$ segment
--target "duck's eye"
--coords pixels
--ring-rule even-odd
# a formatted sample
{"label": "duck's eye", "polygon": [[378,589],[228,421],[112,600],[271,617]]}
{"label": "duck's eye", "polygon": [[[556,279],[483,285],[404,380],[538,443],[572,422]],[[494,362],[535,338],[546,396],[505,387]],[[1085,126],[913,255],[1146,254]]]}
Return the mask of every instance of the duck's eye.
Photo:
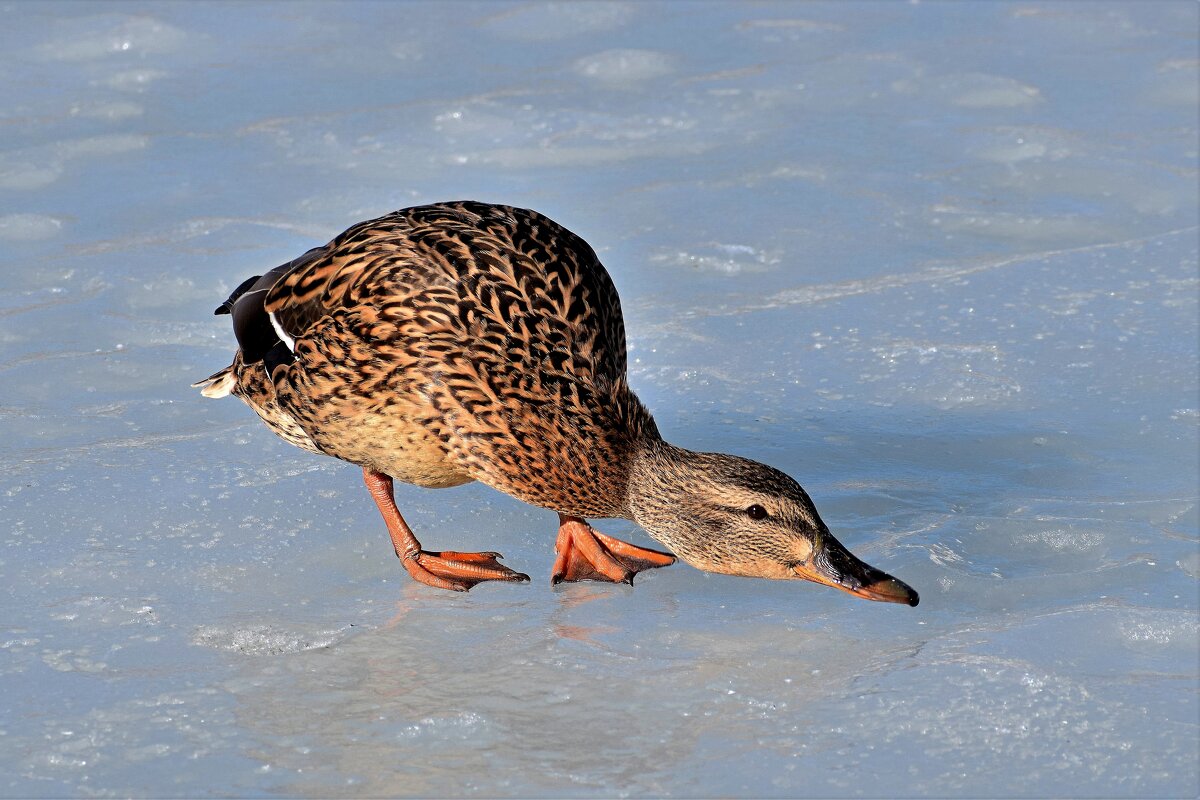
{"label": "duck's eye", "polygon": [[746,510],[747,515],[753,520],[760,521],[768,517],[768,513],[764,507],[758,504],[755,504],[748,507]]}

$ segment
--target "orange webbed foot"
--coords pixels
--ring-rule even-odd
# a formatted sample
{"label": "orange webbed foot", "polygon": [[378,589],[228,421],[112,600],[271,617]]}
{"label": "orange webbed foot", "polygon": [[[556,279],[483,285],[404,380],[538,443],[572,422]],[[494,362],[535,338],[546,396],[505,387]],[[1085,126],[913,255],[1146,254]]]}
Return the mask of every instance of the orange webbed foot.
{"label": "orange webbed foot", "polygon": [[582,519],[560,515],[560,528],[555,548],[557,555],[551,580],[552,584],[589,580],[632,583],[634,575],[640,571],[667,566],[675,562],[675,556],[665,552],[639,547],[596,531]]}
{"label": "orange webbed foot", "polygon": [[433,552],[421,550],[401,558],[405,568],[415,580],[434,587],[459,591],[467,591],[479,583],[492,580],[515,582],[529,582],[529,576],[512,570],[498,561],[502,556],[495,552],[468,553],[449,551]]}

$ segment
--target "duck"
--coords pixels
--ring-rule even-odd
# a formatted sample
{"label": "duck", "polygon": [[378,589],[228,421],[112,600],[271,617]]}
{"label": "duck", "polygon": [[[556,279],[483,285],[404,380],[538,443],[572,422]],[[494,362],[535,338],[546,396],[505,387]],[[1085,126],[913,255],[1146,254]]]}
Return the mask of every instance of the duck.
{"label": "duck", "polygon": [[[534,210],[465,200],[406,208],[354,225],[326,244],[241,283],[214,313],[230,315],[238,348],[229,366],[192,385],[209,399],[232,395],[244,401],[274,433],[295,446],[357,465],[404,568],[418,583],[463,592],[485,581],[526,582],[530,577],[503,564],[499,553],[426,550],[395,504],[395,481],[435,490],[476,481],[559,516],[551,583],[602,581],[632,584],[634,575],[683,561],[703,571],[739,576],[816,582],[870,600],[917,606],[920,597],[910,586],[855,557],[831,534],[805,490],[792,477],[767,465],[734,455],[693,451],[668,443],[629,384],[625,327],[617,288],[591,246],[576,234]],[[587,519],[630,519],[667,550],[642,547],[600,532]]]}

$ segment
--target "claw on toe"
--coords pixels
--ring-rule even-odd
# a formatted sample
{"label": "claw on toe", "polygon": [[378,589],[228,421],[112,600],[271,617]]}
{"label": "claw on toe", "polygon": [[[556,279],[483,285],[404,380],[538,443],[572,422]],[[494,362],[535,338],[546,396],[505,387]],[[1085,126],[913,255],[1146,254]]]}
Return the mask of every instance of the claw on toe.
{"label": "claw on toe", "polygon": [[560,529],[556,546],[557,555],[551,580],[553,586],[562,582],[593,580],[633,584],[633,576],[640,571],[671,565],[676,560],[673,555],[660,551],[639,547],[599,532],[580,519],[560,515]]}

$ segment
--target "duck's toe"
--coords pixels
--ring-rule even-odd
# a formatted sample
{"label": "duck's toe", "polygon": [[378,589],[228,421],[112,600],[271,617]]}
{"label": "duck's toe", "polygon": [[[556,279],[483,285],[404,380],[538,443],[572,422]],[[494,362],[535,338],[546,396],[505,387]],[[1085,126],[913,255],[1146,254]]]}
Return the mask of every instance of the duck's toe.
{"label": "duck's toe", "polygon": [[627,583],[632,585],[634,575],[641,571],[670,565],[676,560],[673,555],[660,551],[639,547],[599,532],[582,520],[562,516],[556,548],[557,555],[552,576],[552,584],[589,580]]}
{"label": "duck's toe", "polygon": [[515,571],[500,563],[501,554],[494,552],[465,552],[446,551],[436,552],[420,551],[405,561],[405,566],[416,580],[439,588],[466,591],[481,582],[493,580],[515,582],[529,582],[529,576]]}

